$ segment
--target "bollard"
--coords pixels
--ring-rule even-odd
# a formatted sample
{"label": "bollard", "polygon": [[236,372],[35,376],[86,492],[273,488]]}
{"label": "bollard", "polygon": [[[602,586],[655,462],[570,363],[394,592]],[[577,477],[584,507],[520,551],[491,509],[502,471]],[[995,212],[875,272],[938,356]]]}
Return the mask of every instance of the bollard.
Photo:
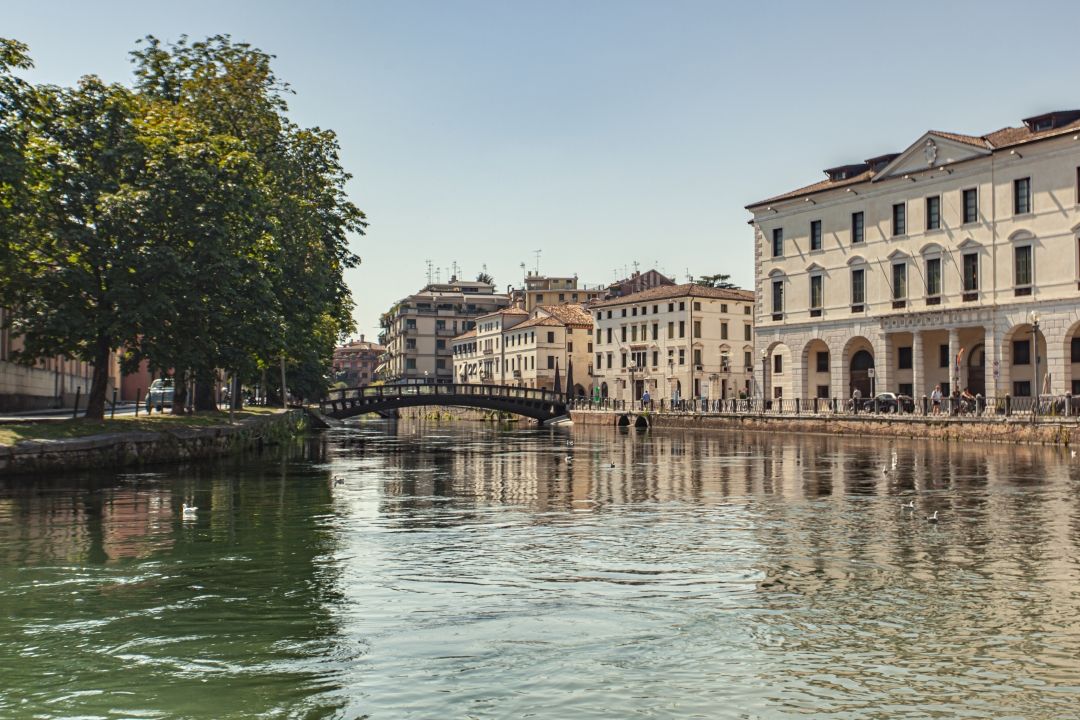
{"label": "bollard", "polygon": [[112,404],[111,406],[110,419],[114,419],[117,399],[117,390],[115,387],[113,390]]}
{"label": "bollard", "polygon": [[929,398],[924,394],[922,397],[922,413],[924,416],[928,415],[929,405]]}
{"label": "bollard", "polygon": [[78,386],[77,388],[72,418],[74,419],[77,418],[79,404],[80,400],[81,392],[81,386]]}
{"label": "bollard", "polygon": [[141,388],[137,388],[136,398],[135,413],[136,419],[139,414],[139,408],[141,401]]}
{"label": "bollard", "polygon": [[1011,415],[1011,397],[1008,393],[1005,396],[1005,416],[1008,417]]}

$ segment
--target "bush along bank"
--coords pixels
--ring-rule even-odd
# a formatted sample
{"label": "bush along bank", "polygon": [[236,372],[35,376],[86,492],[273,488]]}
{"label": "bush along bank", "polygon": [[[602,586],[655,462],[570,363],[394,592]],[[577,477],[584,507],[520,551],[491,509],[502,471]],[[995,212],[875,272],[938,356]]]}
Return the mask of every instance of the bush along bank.
{"label": "bush along bank", "polygon": [[47,473],[92,468],[122,467],[149,464],[182,462],[217,457],[241,451],[280,443],[307,429],[308,419],[303,411],[294,410],[247,418],[236,423],[197,427],[172,427],[151,431],[114,432],[74,438],[25,440],[9,446],[0,446],[0,476]]}

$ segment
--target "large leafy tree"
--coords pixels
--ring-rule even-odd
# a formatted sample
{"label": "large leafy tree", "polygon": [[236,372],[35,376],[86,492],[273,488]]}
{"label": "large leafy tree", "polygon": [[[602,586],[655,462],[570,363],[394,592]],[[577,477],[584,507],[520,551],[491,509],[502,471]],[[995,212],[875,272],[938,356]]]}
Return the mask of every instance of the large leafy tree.
{"label": "large leafy tree", "polygon": [[144,314],[153,311],[153,302],[145,292],[139,263],[148,251],[131,206],[143,203],[138,186],[145,165],[135,125],[141,109],[138,98],[129,90],[88,75],[75,88],[37,87],[24,113],[28,126],[18,182],[24,195],[16,231],[5,237],[6,253],[15,265],[1,288],[2,303],[11,307],[13,331],[23,338],[22,360],[60,354],[92,363],[93,371],[87,406],[88,417],[103,418],[111,353],[132,339]]}
{"label": "large leafy tree", "polygon": [[694,283],[701,286],[713,288],[730,289],[738,289],[738,286],[730,281],[730,274],[715,274],[713,275],[707,275],[699,277]]}

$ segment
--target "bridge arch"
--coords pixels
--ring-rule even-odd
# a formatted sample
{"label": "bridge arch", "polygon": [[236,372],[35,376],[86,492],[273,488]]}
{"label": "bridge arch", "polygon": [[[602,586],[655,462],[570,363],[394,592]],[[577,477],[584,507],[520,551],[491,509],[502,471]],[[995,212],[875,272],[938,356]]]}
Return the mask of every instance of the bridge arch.
{"label": "bridge arch", "polygon": [[427,384],[423,385],[389,385],[333,390],[330,397],[320,403],[320,409],[324,415],[340,420],[364,414],[405,407],[428,406],[449,406],[474,407],[512,413],[544,421],[567,415],[567,395],[549,390],[506,386],[463,384]]}

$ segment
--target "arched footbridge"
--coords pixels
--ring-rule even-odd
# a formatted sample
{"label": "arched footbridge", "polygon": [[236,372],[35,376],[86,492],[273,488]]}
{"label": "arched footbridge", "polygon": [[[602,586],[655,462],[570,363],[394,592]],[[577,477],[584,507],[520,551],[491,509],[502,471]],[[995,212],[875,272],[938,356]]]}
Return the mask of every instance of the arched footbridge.
{"label": "arched footbridge", "polygon": [[544,421],[552,420],[568,414],[566,394],[548,390],[506,386],[463,384],[415,384],[411,385],[388,385],[332,390],[328,398],[320,402],[320,411],[326,416],[340,420],[364,414],[404,407],[425,406],[456,406],[473,407],[512,413]]}

